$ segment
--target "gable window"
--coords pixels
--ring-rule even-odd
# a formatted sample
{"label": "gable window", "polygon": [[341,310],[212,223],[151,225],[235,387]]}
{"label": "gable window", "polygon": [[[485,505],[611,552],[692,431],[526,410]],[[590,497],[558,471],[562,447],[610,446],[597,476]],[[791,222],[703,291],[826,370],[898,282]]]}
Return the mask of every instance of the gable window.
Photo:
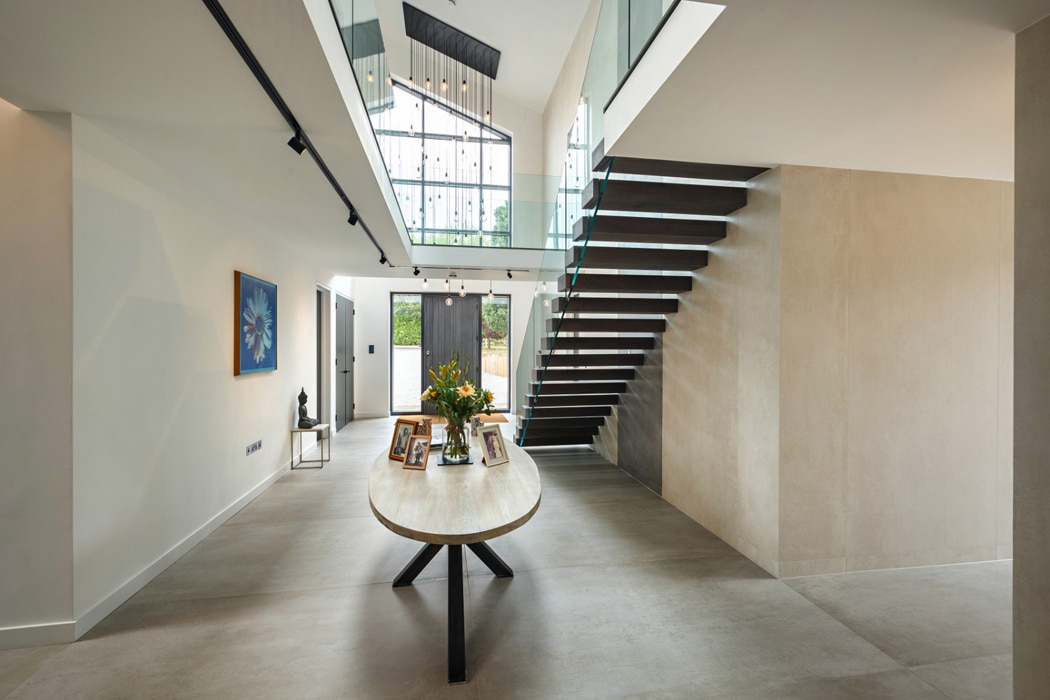
{"label": "gable window", "polygon": [[412,242],[416,244],[510,247],[511,193],[511,137],[471,116],[457,111],[394,80],[391,101],[382,109],[372,112],[372,122]]}

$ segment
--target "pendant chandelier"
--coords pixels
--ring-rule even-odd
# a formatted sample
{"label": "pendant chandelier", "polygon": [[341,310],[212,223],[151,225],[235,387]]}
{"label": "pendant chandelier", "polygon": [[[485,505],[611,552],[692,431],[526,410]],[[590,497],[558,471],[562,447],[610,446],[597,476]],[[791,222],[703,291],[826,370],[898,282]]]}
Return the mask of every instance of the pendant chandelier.
{"label": "pendant chandelier", "polygon": [[496,76],[500,57],[499,51],[426,13],[404,2],[404,10],[406,33],[410,40],[409,86],[479,121],[491,125],[493,96],[492,83]]}

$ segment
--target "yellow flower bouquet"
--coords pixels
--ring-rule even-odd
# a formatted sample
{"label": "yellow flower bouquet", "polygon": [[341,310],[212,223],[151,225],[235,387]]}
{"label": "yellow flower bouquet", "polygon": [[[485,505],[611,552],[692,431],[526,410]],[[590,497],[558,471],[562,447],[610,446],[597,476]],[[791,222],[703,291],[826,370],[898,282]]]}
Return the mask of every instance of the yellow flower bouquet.
{"label": "yellow flower bouquet", "polygon": [[464,463],[469,461],[469,443],[466,432],[466,426],[472,416],[482,412],[491,416],[493,405],[493,394],[475,385],[473,381],[464,378],[469,370],[469,364],[465,371],[460,369],[458,355],[454,352],[448,364],[439,365],[438,370],[430,369],[429,373],[433,383],[425,389],[420,398],[433,406],[446,422],[446,435],[442,448],[442,455],[446,463]]}

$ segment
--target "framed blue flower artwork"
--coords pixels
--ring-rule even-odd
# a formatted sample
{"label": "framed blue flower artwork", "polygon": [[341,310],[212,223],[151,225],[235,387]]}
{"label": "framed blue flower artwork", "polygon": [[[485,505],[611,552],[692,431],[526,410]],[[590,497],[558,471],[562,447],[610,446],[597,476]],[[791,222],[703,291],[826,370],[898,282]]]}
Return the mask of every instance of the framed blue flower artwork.
{"label": "framed blue flower artwork", "polygon": [[235,270],[234,277],[235,286],[234,353],[234,375],[276,370],[277,366],[277,288],[274,284]]}

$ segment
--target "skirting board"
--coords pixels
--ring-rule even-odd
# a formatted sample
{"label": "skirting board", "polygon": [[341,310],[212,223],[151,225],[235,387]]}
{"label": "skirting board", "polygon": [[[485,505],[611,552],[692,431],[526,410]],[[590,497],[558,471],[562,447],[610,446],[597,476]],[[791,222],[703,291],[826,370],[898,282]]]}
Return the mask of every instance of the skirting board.
{"label": "skirting board", "polygon": [[280,478],[290,472],[290,461],[280,468],[157,559],[110,594],[79,616],[75,622],[75,639],[78,639],[101,621],[162,572],[262,493]]}
{"label": "skirting board", "polygon": [[74,641],[75,621],[65,621],[52,623],[11,627],[0,629],[0,650],[14,649],[68,643]]}
{"label": "skirting board", "polygon": [[[284,475],[290,472],[290,462],[285,462],[283,466],[239,498],[114,591],[81,614],[76,620],[5,628],[0,629],[0,650],[68,643],[76,641],[182,556],[257,497]],[[308,449],[314,450],[318,447],[314,445]]]}

